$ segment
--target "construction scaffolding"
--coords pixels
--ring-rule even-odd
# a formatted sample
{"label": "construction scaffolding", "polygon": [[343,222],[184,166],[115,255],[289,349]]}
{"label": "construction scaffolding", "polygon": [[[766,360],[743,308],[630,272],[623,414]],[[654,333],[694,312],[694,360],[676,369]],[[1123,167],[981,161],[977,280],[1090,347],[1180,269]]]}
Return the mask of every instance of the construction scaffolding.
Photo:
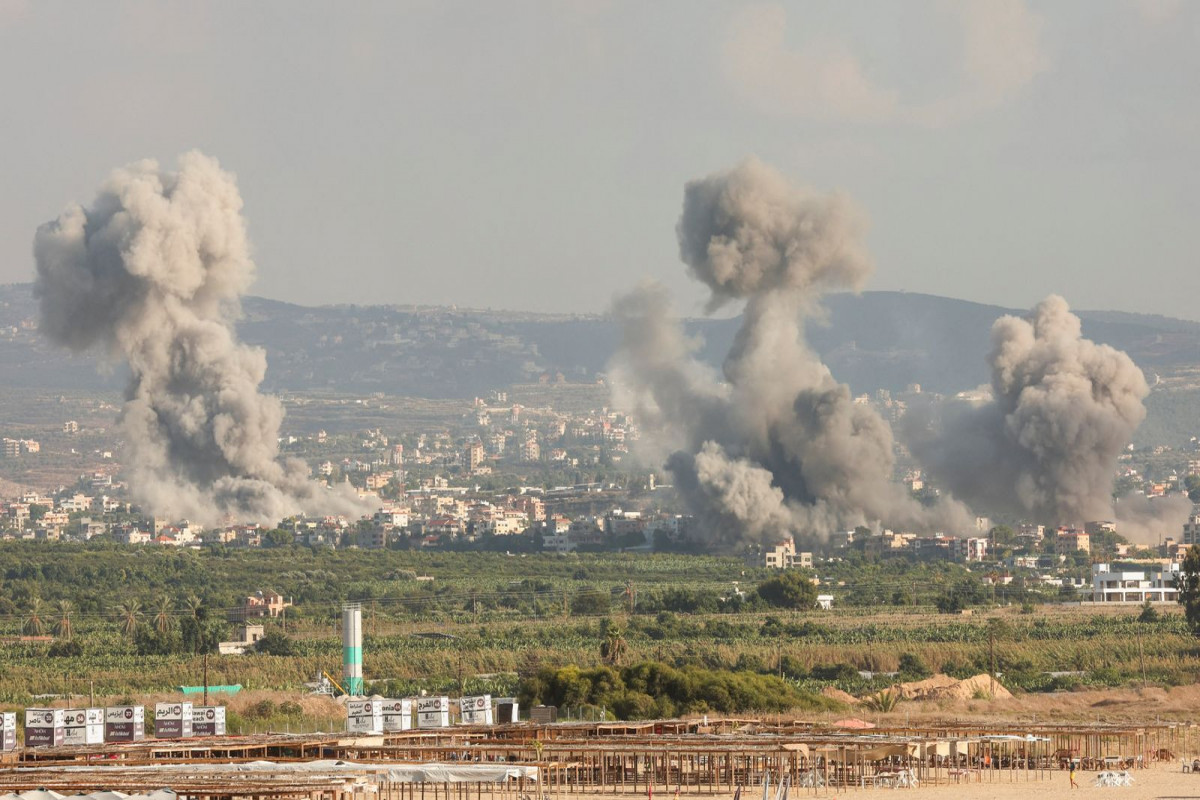
{"label": "construction scaffolding", "polygon": [[[773,724],[751,718],[610,723],[578,723],[472,726],[360,736],[341,734],[261,735],[23,750],[13,755],[13,767],[0,770],[0,793],[46,786],[83,794],[95,787],[137,792],[166,786],[182,794],[203,798],[286,797],[343,800],[343,793],[369,791],[382,800],[515,800],[526,791],[551,800],[563,794],[660,794],[731,795],[741,788],[788,785],[793,792],[823,793],[901,786],[974,782],[1013,783],[1041,780],[1072,765],[1084,770],[1139,769],[1183,751],[1181,727],[1169,724],[1140,726],[943,723],[849,731],[803,722]],[[187,767],[170,773],[145,773],[174,765]]]}

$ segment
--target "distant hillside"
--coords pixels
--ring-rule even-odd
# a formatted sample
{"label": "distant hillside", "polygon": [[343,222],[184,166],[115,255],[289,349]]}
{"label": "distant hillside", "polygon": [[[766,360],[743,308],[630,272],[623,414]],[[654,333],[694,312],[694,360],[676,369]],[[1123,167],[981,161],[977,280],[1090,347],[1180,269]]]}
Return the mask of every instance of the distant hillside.
{"label": "distant hillside", "polygon": [[[591,381],[604,371],[619,338],[615,324],[606,317],[463,310],[440,307],[356,306],[305,307],[254,297],[246,299],[239,331],[244,340],[267,349],[269,368],[265,387],[271,391],[338,390],[355,393],[379,392],[424,397],[468,397],[513,384],[539,380]],[[861,295],[839,294],[827,298],[828,321],[809,325],[808,338],[838,378],[848,383],[856,393],[886,389],[895,391],[917,382],[927,391],[950,393],[986,383],[990,327],[999,316],[1023,311],[922,294],[869,291]],[[93,359],[73,357],[47,344],[35,331],[36,308],[29,284],[0,287],[0,365],[10,385],[63,390],[120,389],[125,373],[98,374]],[[1154,382],[1161,375],[1200,373],[1200,323],[1157,316],[1108,311],[1081,311],[1085,335],[1128,352]],[[740,320],[689,320],[688,330],[704,339],[700,356],[718,367],[734,338]],[[1160,406],[1174,422],[1156,428],[1156,435],[1171,435],[1190,424],[1191,390],[1187,385]]]}

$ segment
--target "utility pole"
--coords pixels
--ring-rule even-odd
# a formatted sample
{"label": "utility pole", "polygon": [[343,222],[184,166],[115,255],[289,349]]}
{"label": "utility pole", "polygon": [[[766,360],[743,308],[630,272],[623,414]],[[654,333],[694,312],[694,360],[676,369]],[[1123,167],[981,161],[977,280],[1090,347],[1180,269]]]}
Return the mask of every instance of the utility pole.
{"label": "utility pole", "polygon": [[203,667],[203,704],[208,707],[209,701],[209,694],[208,689],[209,685],[208,664],[208,653],[207,650],[204,654]]}
{"label": "utility pole", "polygon": [[989,643],[990,665],[990,673],[991,695],[995,698],[995,682],[996,668],[994,644],[995,640],[994,628],[989,625]]}

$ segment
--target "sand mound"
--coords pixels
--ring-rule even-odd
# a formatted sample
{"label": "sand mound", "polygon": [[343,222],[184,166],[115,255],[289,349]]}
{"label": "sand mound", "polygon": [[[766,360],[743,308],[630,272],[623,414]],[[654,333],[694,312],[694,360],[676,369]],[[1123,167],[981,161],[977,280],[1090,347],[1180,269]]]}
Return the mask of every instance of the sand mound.
{"label": "sand mound", "polygon": [[925,680],[899,684],[893,687],[890,691],[898,692],[901,699],[912,701],[941,700],[970,700],[980,696],[987,696],[993,699],[1009,699],[1013,696],[1006,688],[986,674],[982,674],[960,681],[944,674],[937,674]]}
{"label": "sand mound", "polygon": [[847,705],[855,705],[861,702],[859,699],[848,693],[831,686],[827,686],[822,689],[821,694],[825,697]]}
{"label": "sand mound", "polygon": [[959,681],[952,685],[933,690],[928,696],[929,699],[969,700],[981,696],[996,700],[1012,699],[1013,695],[997,680],[986,674],[980,674],[970,678]]}
{"label": "sand mound", "polygon": [[955,685],[958,681],[950,676],[938,673],[925,680],[899,684],[895,689],[899,691],[901,698],[906,700],[923,699],[927,697],[932,693]]}

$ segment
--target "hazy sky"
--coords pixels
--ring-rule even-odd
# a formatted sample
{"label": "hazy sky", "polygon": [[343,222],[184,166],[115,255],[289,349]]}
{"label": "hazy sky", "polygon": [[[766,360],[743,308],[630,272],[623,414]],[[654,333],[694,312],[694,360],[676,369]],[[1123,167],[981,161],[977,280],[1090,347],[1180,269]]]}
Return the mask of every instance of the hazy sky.
{"label": "hazy sky", "polygon": [[612,2],[142,3],[0,1],[0,283],[31,280],[33,231],[72,201],[88,202],[111,168],[148,156],[173,164],[179,152],[199,147],[238,175],[258,267],[257,294],[304,303],[433,303],[553,311],[598,311],[644,276],[667,281],[687,314],[701,310],[703,293],[684,273],[674,235],[685,182],[756,154],[798,182],[846,191],[868,212],[877,270],[868,288],[926,292],[1022,307],[1058,291],[1077,307],[1154,312],[1200,319],[1200,3],[1156,1],[820,3]]}

